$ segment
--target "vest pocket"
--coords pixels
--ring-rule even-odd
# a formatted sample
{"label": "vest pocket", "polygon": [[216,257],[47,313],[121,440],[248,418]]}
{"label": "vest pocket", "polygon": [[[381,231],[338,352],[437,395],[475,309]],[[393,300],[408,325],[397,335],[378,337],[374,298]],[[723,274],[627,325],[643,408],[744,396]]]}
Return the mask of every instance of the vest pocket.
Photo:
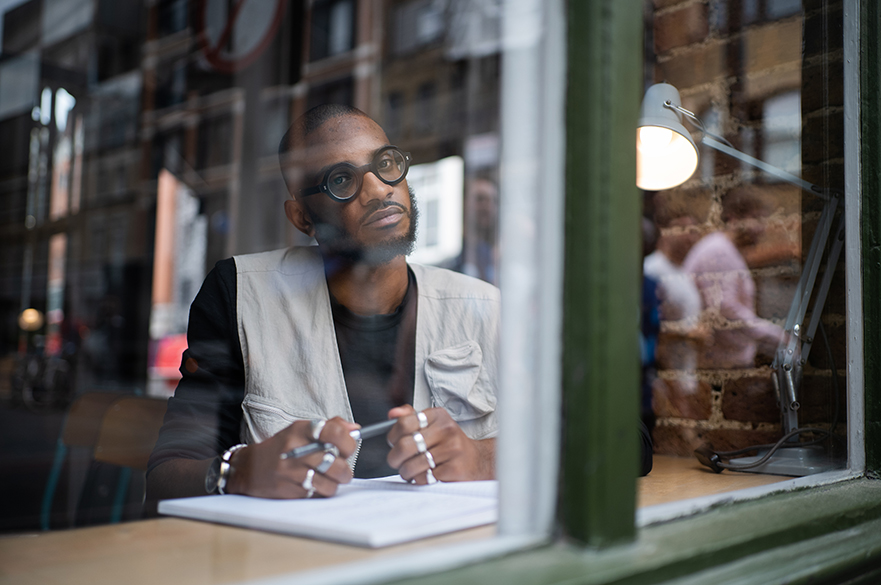
{"label": "vest pocket", "polygon": [[253,395],[247,394],[242,403],[244,423],[247,427],[252,437],[258,442],[265,440],[291,425],[294,421],[312,419],[324,417],[310,413],[301,413],[293,414],[276,405],[256,399]]}
{"label": "vest pocket", "polygon": [[[327,419],[327,416],[305,411],[294,415],[279,406],[254,398],[253,394],[247,394],[242,403],[244,424],[248,432],[255,442],[262,442],[299,420]],[[347,461],[353,471],[360,449],[360,441],[354,454]],[[245,442],[250,442],[247,438]]]}
{"label": "vest pocket", "polygon": [[494,411],[496,406],[496,397],[490,388],[477,383],[483,361],[482,350],[476,342],[470,340],[462,344],[437,351],[429,355],[425,364],[425,374],[434,404],[446,409],[454,420],[461,422],[480,418]]}

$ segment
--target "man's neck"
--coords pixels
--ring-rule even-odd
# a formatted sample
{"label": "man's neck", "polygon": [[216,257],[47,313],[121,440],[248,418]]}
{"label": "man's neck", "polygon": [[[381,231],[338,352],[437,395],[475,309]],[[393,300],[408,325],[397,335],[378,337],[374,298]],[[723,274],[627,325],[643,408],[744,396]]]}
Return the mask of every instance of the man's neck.
{"label": "man's neck", "polygon": [[330,292],[337,301],[355,314],[363,316],[392,313],[401,304],[407,291],[409,282],[405,257],[399,256],[390,262],[382,265],[374,266],[359,263],[340,265],[333,273],[327,272],[327,281]]}

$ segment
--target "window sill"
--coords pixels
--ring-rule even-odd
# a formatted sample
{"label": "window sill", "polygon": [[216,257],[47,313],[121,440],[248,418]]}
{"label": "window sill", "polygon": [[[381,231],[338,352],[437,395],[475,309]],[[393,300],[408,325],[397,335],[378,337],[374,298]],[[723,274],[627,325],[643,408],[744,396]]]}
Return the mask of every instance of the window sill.
{"label": "window sill", "polygon": [[[692,516],[719,506],[748,501],[781,493],[798,491],[813,487],[834,484],[839,482],[859,478],[861,474],[843,469],[809,476],[786,479],[773,483],[740,489],[736,489],[639,508],[636,515],[636,526],[645,527],[660,523]],[[698,476],[695,481],[705,481],[706,477]],[[744,477],[754,476],[752,474],[738,474]]]}
{"label": "window sill", "polygon": [[385,583],[402,579],[413,579],[413,583],[421,583],[423,579],[430,578],[434,575],[446,575],[449,571],[483,562],[491,562],[495,559],[547,545],[547,538],[536,536],[497,536],[490,539],[440,547],[422,551],[402,554],[393,558],[386,557],[337,565],[333,567],[301,572],[255,581],[250,581],[248,585],[283,585],[297,583],[308,583],[312,585],[370,584]]}
{"label": "window sill", "polygon": [[759,500],[719,504],[715,508],[688,518],[642,528],[633,543],[603,550],[589,549],[566,542],[420,579],[418,584],[449,583],[580,583],[584,584],[662,582],[675,579],[683,583],[770,582],[774,575],[786,575],[789,583],[798,583],[819,577],[833,577],[854,570],[862,574],[881,563],[881,481],[856,479],[831,485],[772,495]]}

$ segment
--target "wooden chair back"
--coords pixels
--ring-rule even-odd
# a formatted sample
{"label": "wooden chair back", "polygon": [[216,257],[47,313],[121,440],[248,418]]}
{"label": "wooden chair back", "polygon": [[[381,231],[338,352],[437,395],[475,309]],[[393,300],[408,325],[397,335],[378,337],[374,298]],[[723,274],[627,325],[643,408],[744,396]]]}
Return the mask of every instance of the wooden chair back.
{"label": "wooden chair back", "polygon": [[121,397],[120,393],[100,392],[88,392],[77,398],[68,411],[62,436],[63,443],[68,446],[92,447],[96,445],[100,429],[104,415],[113,403]]}
{"label": "wooden chair back", "polygon": [[94,453],[95,460],[144,471],[146,471],[149,457],[156,443],[166,410],[167,400],[133,396],[126,396],[115,401],[105,414],[100,428]]}

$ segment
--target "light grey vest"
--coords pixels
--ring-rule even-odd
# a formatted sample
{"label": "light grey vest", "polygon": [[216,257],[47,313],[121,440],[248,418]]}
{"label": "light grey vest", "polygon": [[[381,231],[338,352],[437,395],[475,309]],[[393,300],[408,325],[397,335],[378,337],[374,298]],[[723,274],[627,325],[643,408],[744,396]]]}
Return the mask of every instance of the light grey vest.
{"label": "light grey vest", "polygon": [[[237,276],[237,323],[245,370],[242,440],[247,443],[263,441],[297,420],[338,417],[353,421],[337,345],[323,263],[316,246],[292,248],[235,257]],[[444,406],[470,438],[481,439],[496,435],[497,358],[500,309],[499,290],[484,282],[446,270],[412,264],[418,290],[415,360],[414,408],[420,410],[434,406]]]}

